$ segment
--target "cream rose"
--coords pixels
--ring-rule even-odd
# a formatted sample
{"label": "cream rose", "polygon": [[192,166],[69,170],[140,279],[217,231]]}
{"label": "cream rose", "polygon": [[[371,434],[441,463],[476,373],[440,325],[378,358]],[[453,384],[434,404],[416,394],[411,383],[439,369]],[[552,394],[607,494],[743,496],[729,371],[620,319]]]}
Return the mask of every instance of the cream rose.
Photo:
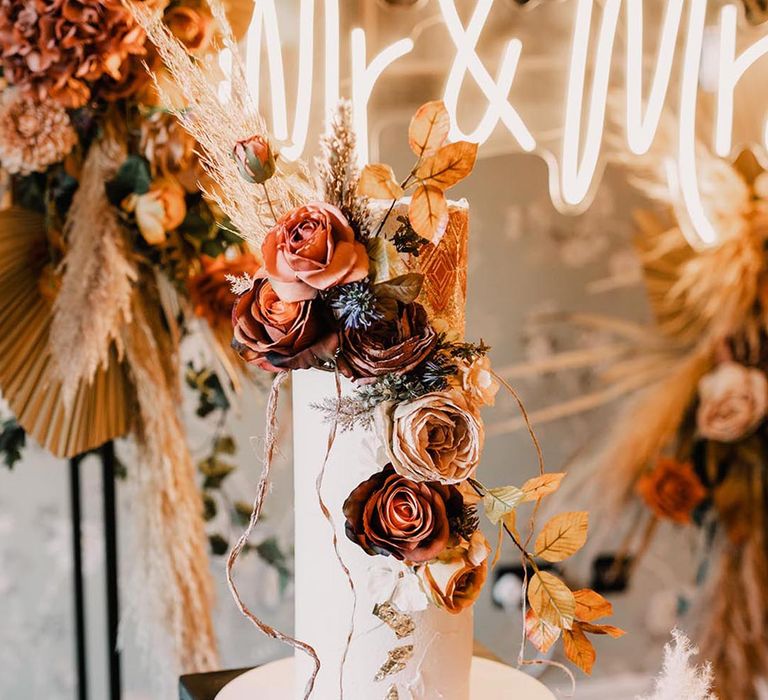
{"label": "cream rose", "polygon": [[493,375],[489,357],[485,355],[477,358],[470,364],[463,364],[460,370],[460,379],[462,388],[471,403],[477,406],[487,405],[492,407],[495,403],[495,398],[500,386]]}
{"label": "cream rose", "polygon": [[134,203],[134,210],[137,224],[142,235],[150,245],[160,245],[166,240],[166,233],[180,226],[186,215],[185,193],[182,187],[174,180],[170,178],[160,178],[152,183],[149,192],[136,197]]}
{"label": "cream rose", "polygon": [[768,406],[768,380],[763,372],[732,362],[725,362],[700,380],[699,387],[699,406],[697,414],[697,426],[700,434],[705,438],[721,442],[735,442],[754,430],[765,417]]}
{"label": "cream rose", "polygon": [[472,475],[479,461],[484,441],[484,430],[481,420],[460,389],[450,389],[445,391],[426,394],[414,400],[395,404],[383,404],[377,413],[376,420],[377,429],[388,458],[398,473],[416,482],[435,481],[445,484],[454,484],[462,482]]}

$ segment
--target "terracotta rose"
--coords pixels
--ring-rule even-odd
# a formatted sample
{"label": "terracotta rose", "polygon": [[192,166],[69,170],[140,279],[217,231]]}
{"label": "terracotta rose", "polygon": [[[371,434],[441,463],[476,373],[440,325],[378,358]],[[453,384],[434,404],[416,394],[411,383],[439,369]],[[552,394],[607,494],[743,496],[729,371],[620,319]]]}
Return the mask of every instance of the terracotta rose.
{"label": "terracotta rose", "polygon": [[683,463],[674,459],[661,457],[658,461],[654,469],[641,477],[636,486],[638,493],[649,507],[658,517],[668,519],[681,524],[690,524],[692,511],[705,499],[707,492],[690,463]]}
{"label": "terracotta rose", "polygon": [[368,274],[369,262],[365,246],[355,239],[354,233],[345,217],[339,209],[329,204],[316,202],[295,209],[284,215],[266,236],[262,248],[265,270],[276,292],[286,301],[295,302],[314,298],[319,290],[364,279]]}
{"label": "terracotta rose", "polygon": [[450,389],[445,391],[429,393],[416,399],[395,404],[381,404],[376,415],[376,427],[389,459],[398,473],[416,481],[437,481],[447,485],[462,482],[472,475],[480,459],[484,441],[484,429],[480,418],[459,389]]}
{"label": "terracotta rose", "polygon": [[455,487],[434,483],[416,483],[398,475],[389,464],[382,472],[375,474],[356,488],[344,503],[343,511],[346,517],[346,533],[349,539],[359,545],[370,555],[391,555],[398,559],[415,563],[421,563],[433,559],[445,549],[450,537],[449,520],[462,512],[463,502],[461,495]]}
{"label": "terracotta rose", "polygon": [[445,551],[435,560],[426,564],[420,568],[418,573],[424,584],[425,588],[438,606],[453,614],[458,614],[474,604],[482,589],[488,574],[488,556],[491,548],[484,536],[478,531],[473,536],[473,541]]}
{"label": "terracotta rose", "polygon": [[699,384],[699,406],[697,414],[697,427],[702,437],[721,442],[735,442],[752,432],[765,418],[768,405],[768,380],[762,371],[731,362],[726,362],[719,365],[714,371],[702,378]]}
{"label": "terracotta rose", "polygon": [[280,300],[269,280],[263,277],[257,277],[251,289],[238,298],[232,310],[232,319],[234,330],[233,347],[245,361],[266,370],[276,372],[289,369],[307,369],[333,360],[338,346],[338,336],[319,300],[292,302]]}
{"label": "terracotta rose", "polygon": [[211,325],[216,326],[223,321],[229,324],[232,314],[232,309],[237,297],[231,290],[230,276],[237,278],[255,274],[259,268],[259,262],[255,256],[249,253],[244,253],[232,258],[222,255],[215,258],[203,254],[200,259],[202,269],[199,273],[189,278],[187,284],[195,314],[206,319]]}
{"label": "terracotta rose", "polygon": [[209,12],[189,7],[176,5],[166,11],[163,18],[166,25],[177,39],[191,52],[203,51],[209,46],[213,33],[213,18]]}
{"label": "terracotta rose", "polygon": [[403,374],[411,371],[426,359],[437,343],[437,334],[430,325],[426,310],[419,303],[399,304],[399,315],[393,322],[377,324],[367,329],[345,329],[342,333],[342,344],[346,368],[354,378],[370,378],[379,377],[390,373]]}

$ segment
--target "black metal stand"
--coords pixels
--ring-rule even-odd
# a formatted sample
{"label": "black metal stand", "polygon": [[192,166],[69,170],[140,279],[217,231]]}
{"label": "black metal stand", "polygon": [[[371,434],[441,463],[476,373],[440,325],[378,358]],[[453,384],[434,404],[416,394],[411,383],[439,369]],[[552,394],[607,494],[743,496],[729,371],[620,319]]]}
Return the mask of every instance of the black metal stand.
{"label": "black metal stand", "polygon": [[[108,664],[109,700],[121,700],[121,665],[117,642],[119,618],[117,525],[115,487],[115,459],[114,444],[110,441],[96,451],[101,463],[104,530],[107,634],[108,644]],[[88,700],[88,677],[86,620],[82,541],[82,500],[80,466],[87,455],[80,455],[69,460],[74,582],[75,619],[78,690],[77,700]]]}

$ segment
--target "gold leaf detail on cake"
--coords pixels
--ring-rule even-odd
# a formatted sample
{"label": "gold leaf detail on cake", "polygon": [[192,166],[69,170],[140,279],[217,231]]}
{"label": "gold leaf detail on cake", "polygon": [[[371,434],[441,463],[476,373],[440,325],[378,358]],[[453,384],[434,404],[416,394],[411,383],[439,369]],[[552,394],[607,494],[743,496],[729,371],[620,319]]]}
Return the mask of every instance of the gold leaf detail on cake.
{"label": "gold leaf detail on cake", "polygon": [[398,647],[388,652],[388,658],[376,674],[374,678],[375,682],[380,682],[390,676],[398,673],[402,671],[406,668],[408,661],[412,658],[414,650],[414,644]]}
{"label": "gold leaf detail on cake", "polygon": [[389,689],[386,696],[385,695],[385,700],[399,700],[399,694],[396,686],[392,685]]}
{"label": "gold leaf detail on cake", "polygon": [[411,635],[415,631],[416,627],[415,623],[412,617],[401,612],[390,603],[385,603],[374,607],[373,614],[390,627],[395,633],[398,639],[402,639]]}

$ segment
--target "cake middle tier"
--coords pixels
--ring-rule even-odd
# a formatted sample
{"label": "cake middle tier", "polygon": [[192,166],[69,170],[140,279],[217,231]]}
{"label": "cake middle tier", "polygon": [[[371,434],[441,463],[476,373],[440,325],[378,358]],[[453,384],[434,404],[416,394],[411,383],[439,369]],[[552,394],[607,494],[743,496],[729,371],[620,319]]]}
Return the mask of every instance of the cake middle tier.
{"label": "cake middle tier", "polygon": [[[337,433],[327,462],[322,496],[333,520],[340,553],[355,585],[354,596],[333,548],[333,532],[320,507],[316,484],[327,450],[330,427],[315,405],[336,395],[335,380],[333,373],[311,370],[293,373],[294,466],[296,522],[295,553],[296,637],[314,647],[322,663],[313,698],[320,700],[337,700],[342,697],[351,700],[468,700],[473,640],[473,619],[471,609],[455,615],[429,604],[426,610],[406,613],[413,619],[413,632],[405,620],[389,626],[373,610],[396,597],[414,598],[414,590],[398,590],[406,567],[391,557],[369,555],[346,538],[343,503],[354,489],[384,466],[378,455],[378,442],[373,431],[358,429]],[[304,686],[312,670],[312,663],[301,653],[297,665],[296,699],[302,699]],[[352,621],[355,596],[357,601],[352,639],[342,678],[341,665]],[[343,393],[351,393],[353,384],[342,378]],[[392,627],[400,629],[400,639]]]}

